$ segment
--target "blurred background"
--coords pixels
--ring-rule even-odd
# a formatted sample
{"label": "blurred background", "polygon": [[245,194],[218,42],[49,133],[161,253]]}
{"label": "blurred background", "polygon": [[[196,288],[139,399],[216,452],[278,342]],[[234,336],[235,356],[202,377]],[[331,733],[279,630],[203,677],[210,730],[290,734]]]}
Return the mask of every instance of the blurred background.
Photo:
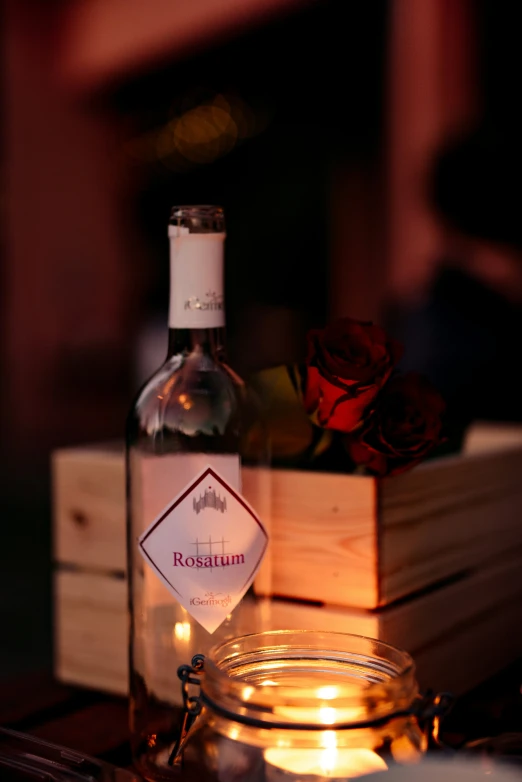
{"label": "blurred background", "polygon": [[407,346],[403,365],[427,373],[446,395],[453,419],[520,420],[519,342],[522,295],[521,145],[519,94],[522,61],[516,3],[497,0],[215,0],[6,0],[2,1],[0,332],[0,496],[3,532],[0,550],[0,676],[50,664],[52,637],[50,562],[50,452],[57,447],[122,437],[126,413],[137,387],[165,358],[168,296],[167,218],[172,204],[217,203],[225,206],[228,228],[226,280],[229,345],[234,364],[243,372],[301,358],[306,330],[342,315],[376,321],[392,330]]}

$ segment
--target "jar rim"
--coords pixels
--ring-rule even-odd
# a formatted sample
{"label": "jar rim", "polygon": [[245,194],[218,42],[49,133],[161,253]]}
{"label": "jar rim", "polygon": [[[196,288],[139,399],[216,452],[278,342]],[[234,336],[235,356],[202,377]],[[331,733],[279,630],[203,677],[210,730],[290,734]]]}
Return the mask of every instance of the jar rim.
{"label": "jar rim", "polygon": [[229,640],[213,647],[206,658],[202,690],[208,701],[225,706],[229,712],[255,712],[256,716],[269,722],[275,712],[279,722],[295,722],[297,714],[306,721],[317,722],[318,713],[328,716],[328,722],[320,721],[332,727],[339,723],[355,722],[388,714],[410,706],[418,693],[413,658],[405,651],[379,640],[358,635],[336,632],[280,630],[252,634]]}

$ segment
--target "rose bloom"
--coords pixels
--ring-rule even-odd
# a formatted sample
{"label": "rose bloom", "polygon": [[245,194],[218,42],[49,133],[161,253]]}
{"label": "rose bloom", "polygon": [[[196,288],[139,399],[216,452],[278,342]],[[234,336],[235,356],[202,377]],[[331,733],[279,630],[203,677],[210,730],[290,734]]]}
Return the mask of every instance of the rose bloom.
{"label": "rose bloom", "polygon": [[312,414],[319,426],[350,433],[361,421],[365,411],[389,377],[393,368],[402,355],[402,346],[388,336],[383,329],[370,323],[347,318],[343,318],[333,322],[323,329],[310,331],[308,335],[308,349],[305,392],[305,405],[308,413]]}
{"label": "rose bloom", "polygon": [[379,395],[374,411],[366,424],[346,442],[351,457],[356,464],[365,466],[372,473],[379,476],[392,476],[411,468],[420,462],[435,446],[441,443],[442,417],[445,410],[445,403],[441,395],[424,376],[416,373],[410,373],[390,379]]}

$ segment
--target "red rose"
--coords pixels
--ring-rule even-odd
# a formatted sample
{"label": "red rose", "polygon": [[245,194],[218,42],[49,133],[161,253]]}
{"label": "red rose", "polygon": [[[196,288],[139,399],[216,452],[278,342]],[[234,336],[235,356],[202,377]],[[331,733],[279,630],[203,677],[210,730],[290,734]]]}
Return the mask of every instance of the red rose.
{"label": "red rose", "polygon": [[347,444],[350,456],[357,465],[363,465],[370,471],[378,476],[395,475],[414,466],[422,460],[432,448],[441,442],[442,417],[446,406],[441,395],[424,376],[414,373],[409,373],[391,379],[382,390],[376,401],[376,407],[364,428],[350,439]]}
{"label": "red rose", "polygon": [[383,329],[368,322],[359,321],[349,318],[343,318],[332,323],[324,329],[310,331],[308,335],[308,350],[305,392],[305,404],[307,411],[315,416],[318,424],[323,427],[348,432],[352,431],[361,421],[364,411],[384,384],[402,353],[402,346],[388,337]]}

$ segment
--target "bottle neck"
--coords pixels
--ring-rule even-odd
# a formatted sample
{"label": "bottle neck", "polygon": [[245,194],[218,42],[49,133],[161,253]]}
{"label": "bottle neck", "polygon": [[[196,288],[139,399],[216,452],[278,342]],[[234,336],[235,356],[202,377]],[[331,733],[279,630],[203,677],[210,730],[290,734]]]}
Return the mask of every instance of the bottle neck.
{"label": "bottle neck", "polygon": [[168,359],[175,355],[184,354],[188,354],[196,351],[200,351],[221,360],[224,358],[225,350],[225,331],[224,327],[218,327],[216,328],[202,328],[198,329],[178,328],[169,328],[168,347]]}

